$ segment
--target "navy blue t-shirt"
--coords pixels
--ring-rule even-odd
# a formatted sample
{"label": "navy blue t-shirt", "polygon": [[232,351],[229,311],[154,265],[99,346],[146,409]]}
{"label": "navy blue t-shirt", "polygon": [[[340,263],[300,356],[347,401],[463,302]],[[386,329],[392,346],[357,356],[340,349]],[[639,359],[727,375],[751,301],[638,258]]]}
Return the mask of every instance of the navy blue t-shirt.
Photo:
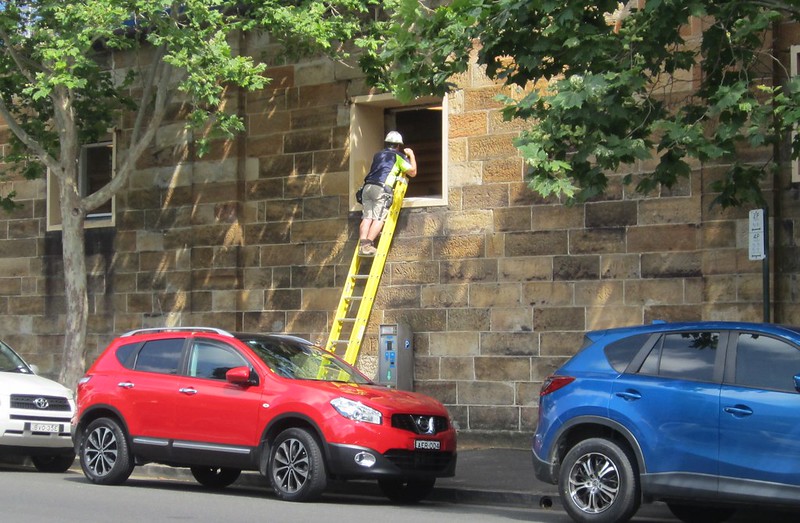
{"label": "navy blue t-shirt", "polygon": [[[391,148],[387,148],[378,152],[374,155],[371,167],[365,179],[365,183],[393,185],[395,176],[410,169],[411,165],[407,157],[402,153]],[[387,182],[391,175],[392,179]]]}

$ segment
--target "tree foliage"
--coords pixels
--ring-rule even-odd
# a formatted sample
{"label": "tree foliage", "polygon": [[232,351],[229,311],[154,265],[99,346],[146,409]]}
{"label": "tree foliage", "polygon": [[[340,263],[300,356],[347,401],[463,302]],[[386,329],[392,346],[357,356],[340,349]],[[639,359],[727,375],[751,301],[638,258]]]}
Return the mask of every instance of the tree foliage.
{"label": "tree foliage", "polygon": [[[472,52],[490,77],[515,89],[504,98],[506,118],[523,118],[531,123],[515,142],[530,169],[530,187],[540,194],[564,196],[568,202],[583,201],[607,190],[608,174],[617,171],[621,166],[656,157],[654,170],[638,177],[636,189],[645,194],[661,185],[669,187],[690,172],[690,159],[730,166],[725,176],[713,184],[718,195],[715,201],[723,206],[764,203],[760,184],[776,165],[775,158],[757,164],[741,153],[744,148],[762,148],[769,154],[788,137],[800,114],[800,81],[791,78],[771,48],[772,31],[781,19],[800,20],[798,4],[779,0],[645,0],[624,5],[611,0],[456,0],[436,3],[400,0],[393,21],[383,26],[384,38],[364,60],[374,83],[406,97],[447,92],[453,74],[465,72]],[[693,23],[703,28],[700,41],[687,41],[686,27]],[[794,140],[792,157],[798,157],[800,141]]]}
{"label": "tree foliage", "polygon": [[[240,115],[225,109],[225,101],[235,89],[253,90],[263,88],[269,81],[264,62],[236,47],[243,33],[267,32],[285,47],[284,57],[312,53],[343,57],[344,44],[369,29],[368,8],[375,0],[182,0],[178,2],[159,0],[83,0],[74,3],[57,0],[13,0],[0,2],[0,116],[12,133],[12,143],[3,158],[8,169],[17,169],[27,178],[39,177],[47,169],[59,187],[67,310],[63,368],[59,380],[72,386],[85,368],[87,311],[86,268],[83,228],[86,214],[101,205],[127,185],[139,157],[152,143],[167,114],[188,114],[186,123],[196,131],[198,151],[202,154],[210,140],[232,136],[244,128]],[[112,181],[92,194],[84,194],[80,188],[78,165],[82,146],[96,141],[111,128],[122,126],[125,130]],[[0,196],[0,204],[7,209],[15,207],[13,193]]]}

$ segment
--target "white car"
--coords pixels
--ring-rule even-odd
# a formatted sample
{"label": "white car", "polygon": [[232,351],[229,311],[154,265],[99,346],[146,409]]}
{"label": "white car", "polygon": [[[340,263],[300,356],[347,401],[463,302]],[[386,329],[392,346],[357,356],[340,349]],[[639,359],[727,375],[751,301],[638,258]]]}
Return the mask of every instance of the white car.
{"label": "white car", "polygon": [[45,472],[64,472],[74,463],[75,453],[71,438],[70,423],[75,410],[74,393],[56,382],[36,375],[35,370],[7,345],[0,340],[0,456],[29,457],[37,470]]}

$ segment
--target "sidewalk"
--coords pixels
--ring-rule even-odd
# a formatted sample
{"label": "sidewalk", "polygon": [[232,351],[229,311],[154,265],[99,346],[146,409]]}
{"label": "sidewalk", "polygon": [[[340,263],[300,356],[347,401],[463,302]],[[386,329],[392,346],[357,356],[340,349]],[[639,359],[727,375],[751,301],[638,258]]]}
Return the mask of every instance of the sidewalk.
{"label": "sidewalk", "polygon": [[530,450],[499,448],[488,448],[459,451],[457,468],[455,477],[438,479],[431,499],[460,503],[486,504],[510,506],[539,507],[543,506],[548,507],[557,502],[557,487],[537,480],[534,476]]}

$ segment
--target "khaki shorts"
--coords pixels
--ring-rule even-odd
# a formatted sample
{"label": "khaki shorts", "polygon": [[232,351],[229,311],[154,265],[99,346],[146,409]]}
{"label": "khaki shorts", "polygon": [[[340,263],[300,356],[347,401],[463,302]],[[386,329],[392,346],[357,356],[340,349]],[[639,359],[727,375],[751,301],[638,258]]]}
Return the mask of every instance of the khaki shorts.
{"label": "khaki shorts", "polygon": [[386,192],[382,186],[371,184],[366,184],[363,191],[362,200],[363,211],[362,218],[380,221],[385,221],[391,204],[391,193]]}

